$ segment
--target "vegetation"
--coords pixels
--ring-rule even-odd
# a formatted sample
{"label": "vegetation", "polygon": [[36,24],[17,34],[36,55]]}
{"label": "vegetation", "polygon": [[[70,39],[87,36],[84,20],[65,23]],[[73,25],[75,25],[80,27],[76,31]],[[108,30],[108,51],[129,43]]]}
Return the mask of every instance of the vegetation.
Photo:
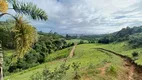
{"label": "vegetation", "polygon": [[[30,17],[35,20],[47,20],[48,18],[46,12],[41,9],[37,7],[32,3],[26,3],[15,0],[0,0],[0,17],[3,17],[5,15],[9,15],[14,19],[5,20],[7,21],[0,22],[0,41],[2,41],[2,45],[5,52],[3,56],[4,57],[3,68],[5,80],[62,80],[95,80],[126,80],[129,78],[131,67],[137,67],[128,63],[119,56],[111,53],[117,53],[128,57],[134,61],[131,61],[137,64],[137,65],[142,66],[142,30],[142,26],[130,28],[130,27],[123,28],[122,30],[110,34],[94,35],[71,35],[67,34],[64,36],[57,33],[51,31],[47,33],[41,31],[37,32],[36,29],[21,16],[19,16],[23,14]],[[15,16],[9,13],[7,13],[8,9],[12,9],[19,14]],[[110,52],[97,50],[99,48],[103,48],[111,51]],[[69,54],[74,54],[72,58],[68,58]],[[0,70],[2,66],[2,62],[0,62]],[[7,7],[10,3],[12,8]],[[74,46],[73,48],[72,50],[72,46]],[[134,71],[136,70],[131,70]]]}
{"label": "vegetation", "polygon": [[[123,71],[124,67],[122,67],[123,64],[122,65],[122,60],[118,57],[114,55],[107,53],[112,56],[109,56],[102,52],[98,51],[95,49],[93,49],[99,46],[96,44],[82,44],[77,46],[75,52],[75,56],[72,58],[68,60],[67,59],[66,65],[72,65],[73,61],[75,63],[82,63],[78,65],[80,66],[75,70],[76,71],[77,69],[77,73],[81,76],[80,79],[84,79],[84,77],[88,76],[92,78],[92,79],[95,78],[99,80],[100,79],[101,79],[103,78],[99,76],[101,75],[99,75],[101,71],[98,71],[97,69],[102,67],[109,62],[110,63],[115,65],[115,67],[117,67],[116,73],[120,73],[118,72],[121,71],[121,73],[125,72]],[[9,79],[9,78],[13,80],[18,79],[26,80],[30,78],[31,75],[34,75],[32,74],[39,71],[42,72],[42,71],[45,67],[45,64],[48,68],[46,69],[53,71],[54,71],[55,68],[60,66],[63,63],[62,60],[58,60],[57,58],[57,60],[45,63],[29,69],[24,71],[19,72],[12,75],[6,77],[5,79]],[[73,69],[73,67],[69,67],[71,68],[67,71],[66,76],[63,76],[63,80],[67,80],[65,79],[72,80],[75,76],[74,67]],[[107,78],[110,80],[116,79],[117,78],[113,75],[107,75],[111,78]],[[93,67],[88,69],[88,68],[91,63],[92,63]],[[62,52],[64,50],[58,51],[56,52]],[[92,70],[94,70],[92,71],[97,73],[92,73],[91,72]],[[102,77],[106,78],[108,77],[104,76]],[[118,70],[117,72],[118,68],[120,69],[119,70],[119,71]],[[83,51],[82,49],[83,47]],[[51,53],[50,55],[52,55]],[[57,54],[56,56],[58,56]],[[119,67],[122,66],[120,67],[122,68],[120,68]],[[93,68],[95,69],[92,69],[92,68]],[[114,79],[111,79],[112,78]]]}
{"label": "vegetation", "polygon": [[[142,51],[141,47],[135,48],[134,48],[130,46],[129,47],[130,43],[128,40],[121,42],[115,42],[107,44],[92,43],[86,44],[81,44],[76,47],[75,52],[75,56],[72,58],[68,60],[67,59],[66,65],[70,65],[70,64],[78,62],[82,64],[76,65],[78,66],[75,70],[75,67],[70,67],[70,69],[66,72],[66,76],[60,77],[64,80],[69,79],[76,79],[75,75],[76,76],[78,76],[78,78],[83,79],[87,77],[88,77],[93,80],[94,79],[100,80],[101,79],[109,80],[113,80],[118,78],[118,74],[124,74],[120,77],[126,76],[125,71],[125,66],[121,66],[123,65],[123,61],[118,56],[111,54],[107,52],[101,52],[96,50],[95,48],[99,48],[97,47],[103,48],[114,51],[123,55],[125,55],[133,59],[138,65],[142,65],[141,60],[142,55],[140,54]],[[34,76],[32,77],[39,77],[43,76],[42,71],[42,69],[49,71],[49,73],[56,71],[55,68],[60,66],[64,60],[63,58],[67,57],[69,54],[71,50],[71,48],[65,48],[65,49],[62,47],[63,50],[60,50],[61,47],[56,48],[55,46],[55,44],[53,49],[53,46],[45,48],[44,46],[49,46],[45,44],[50,43],[48,41],[48,40],[51,41],[50,44],[54,44],[54,41],[55,40],[59,40],[64,38],[61,36],[59,37],[55,36],[55,33],[47,33],[39,32],[40,36],[39,40],[37,41],[41,41],[35,44],[35,46],[39,45],[41,47],[33,47],[33,50],[36,52],[46,53],[47,56],[45,57],[43,62],[41,62],[42,64],[38,65],[38,64],[33,65],[36,67],[30,68],[29,66],[29,69],[23,71],[23,70],[19,72],[6,77],[5,79],[9,79],[10,78],[15,80],[16,79],[20,79],[22,78],[24,80],[30,79],[30,76],[34,75]],[[101,68],[102,68],[106,65],[107,65],[110,64],[107,68],[106,66],[105,75],[101,76],[102,73]],[[73,42],[74,41],[78,41],[78,43],[82,41],[81,40],[74,39],[72,40],[67,40],[67,42],[68,44]],[[40,74],[33,74],[33,72],[41,72]],[[38,60],[33,58],[32,57],[31,60],[25,60],[28,61],[32,61],[32,59],[36,60]],[[52,52],[54,53],[50,53],[49,49],[51,49],[51,52],[54,51]],[[44,69],[46,64],[46,69]],[[58,50],[60,51],[56,51],[56,49]],[[47,62],[48,63],[42,63],[45,62]],[[58,67],[57,71],[59,69]],[[56,76],[55,73],[54,76]],[[32,78],[35,79],[37,79],[36,78]],[[28,57],[26,58],[28,59]],[[57,72],[58,74],[58,71]],[[41,76],[38,76],[39,75]]]}
{"label": "vegetation", "polygon": [[[35,43],[36,39],[36,31],[33,27],[33,26],[28,23],[24,21],[23,20],[21,16],[19,17],[20,16],[15,16],[9,13],[7,13],[9,4],[10,2],[12,6],[12,9],[16,11],[17,13],[21,14],[25,14],[31,16],[33,20],[34,19],[36,20],[38,19],[43,20],[47,20],[47,16],[46,12],[41,9],[36,7],[36,5],[34,5],[31,3],[26,3],[22,2],[22,3],[18,1],[14,0],[0,0],[0,17],[3,17],[5,15],[10,15],[14,20],[13,19],[14,23],[14,26],[11,26],[11,30],[12,29],[10,32],[1,30],[4,32],[12,33],[12,37],[9,37],[9,35],[6,35],[10,38],[12,38],[11,40],[15,41],[13,42],[15,43],[10,45],[14,45],[14,49],[16,50],[12,57],[13,60],[11,61],[17,62],[17,59],[25,57],[23,56],[30,51],[32,45]],[[1,50],[0,52],[1,56],[0,63],[0,79],[3,80],[3,68],[2,70],[3,64],[3,55]],[[0,43],[1,42],[3,41],[0,41]],[[2,35],[1,37],[3,37]],[[0,47],[1,49],[1,46]],[[1,43],[0,44],[1,45]]]}
{"label": "vegetation", "polygon": [[45,68],[42,72],[42,74],[39,73],[41,72],[37,72],[37,73],[32,75],[31,78],[31,80],[62,80],[63,76],[65,76],[67,71],[68,69],[69,71],[70,65],[65,66],[67,65],[64,63],[62,65],[61,64],[59,68],[55,68],[54,71],[47,70],[49,69],[46,67]]}
{"label": "vegetation", "polygon": [[74,68],[74,78],[72,79],[79,80],[81,76],[79,75],[78,71],[80,64],[81,63],[74,63],[73,61],[72,66],[73,70]]}
{"label": "vegetation", "polygon": [[133,48],[142,47],[141,44],[142,46],[142,33],[136,33],[136,34],[129,36],[129,42]]}
{"label": "vegetation", "polygon": [[[62,36],[56,33],[57,34],[53,33],[46,33],[40,32],[37,34],[39,38],[37,42],[33,45],[32,49],[27,53],[29,54],[25,54],[23,58],[19,58],[16,63],[11,63],[11,59],[13,56],[12,54],[10,55],[7,51],[4,56],[5,56],[4,61],[4,66],[8,66],[4,68],[4,75],[10,75],[8,74],[14,72],[18,72],[22,70],[23,70],[36,66],[45,62],[47,62],[52,61],[57,59],[66,58],[69,54],[69,53],[71,50],[71,48],[67,48],[72,46],[74,45],[68,44],[67,43]],[[62,51],[57,51],[60,50],[63,49]],[[8,46],[7,48],[9,49]],[[14,52],[10,52],[12,53]]]}
{"label": "vegetation", "polygon": [[[98,42],[101,43],[108,43],[106,44],[113,42],[120,42],[128,40],[130,40],[130,42],[130,44],[132,39],[133,41],[132,37],[133,39],[134,35],[136,39],[136,35],[138,39],[138,35],[140,40],[140,35],[142,31],[142,26],[138,26],[140,27],[132,27],[134,28],[127,27],[120,30],[120,31],[109,34],[105,34],[107,35],[101,37]],[[138,41],[137,41],[135,42],[140,42]]]}

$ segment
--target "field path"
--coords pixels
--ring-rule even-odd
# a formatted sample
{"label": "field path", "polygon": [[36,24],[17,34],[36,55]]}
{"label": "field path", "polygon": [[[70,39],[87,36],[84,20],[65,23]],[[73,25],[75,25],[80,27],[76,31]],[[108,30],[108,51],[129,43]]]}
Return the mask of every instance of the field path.
{"label": "field path", "polygon": [[68,57],[68,58],[72,58],[74,56],[74,52],[77,45],[77,43],[75,43]]}
{"label": "field path", "polygon": [[66,58],[61,59],[61,60],[66,62],[67,60],[68,59],[73,57],[74,56],[74,52],[77,45],[77,43],[75,43],[68,57]]}
{"label": "field path", "polygon": [[95,48],[100,51],[104,51],[109,52],[118,56],[122,58],[124,62],[124,64],[123,64],[127,71],[128,75],[127,77],[126,75],[126,79],[129,80],[142,80],[142,66],[137,65],[132,59],[128,57],[117,53],[113,51],[102,48]]}

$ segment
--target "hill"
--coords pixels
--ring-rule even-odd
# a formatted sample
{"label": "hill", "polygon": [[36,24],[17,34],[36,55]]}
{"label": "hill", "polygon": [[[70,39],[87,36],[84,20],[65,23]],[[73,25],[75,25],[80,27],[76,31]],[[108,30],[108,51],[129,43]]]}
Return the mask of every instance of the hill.
{"label": "hill", "polygon": [[[81,77],[81,80],[85,80],[87,79],[92,80],[96,79],[94,80],[127,80],[130,75],[125,73],[131,73],[130,69],[129,71],[129,66],[124,66],[126,65],[122,58],[120,57],[115,55],[109,52],[99,51],[96,49],[94,48],[103,48],[114,51],[123,55],[126,55],[133,59],[133,58],[132,54],[134,50],[135,51],[141,52],[142,49],[141,48],[135,49],[131,49],[129,46],[128,48],[127,42],[121,42],[121,43],[103,44],[82,44],[77,46],[75,50],[75,55],[74,57],[67,60],[66,65],[70,64],[71,66],[73,62],[77,63],[81,63],[79,66],[78,72]],[[65,62],[61,59],[57,60],[59,59],[53,61],[45,63],[36,67],[32,68],[29,69],[12,75],[5,77],[5,80],[9,79],[14,80],[19,80],[17,79],[24,80],[28,80],[32,74],[38,71],[41,73],[45,66],[49,69],[53,71],[55,67],[59,67],[60,65],[64,63]],[[66,72],[66,76],[64,76],[62,80],[71,80],[74,78],[74,74],[75,75],[72,67],[70,67],[70,69]],[[142,57],[140,54],[139,57],[135,62],[140,65],[142,65],[141,57]],[[56,56],[58,56],[57,54]]]}

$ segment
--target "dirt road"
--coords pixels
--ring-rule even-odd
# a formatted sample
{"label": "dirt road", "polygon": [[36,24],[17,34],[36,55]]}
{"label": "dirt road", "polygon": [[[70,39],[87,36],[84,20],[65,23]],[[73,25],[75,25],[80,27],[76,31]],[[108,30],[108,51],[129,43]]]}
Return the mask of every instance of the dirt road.
{"label": "dirt road", "polygon": [[74,52],[77,45],[78,44],[75,44],[72,49],[68,57],[68,58],[72,58],[74,56]]}

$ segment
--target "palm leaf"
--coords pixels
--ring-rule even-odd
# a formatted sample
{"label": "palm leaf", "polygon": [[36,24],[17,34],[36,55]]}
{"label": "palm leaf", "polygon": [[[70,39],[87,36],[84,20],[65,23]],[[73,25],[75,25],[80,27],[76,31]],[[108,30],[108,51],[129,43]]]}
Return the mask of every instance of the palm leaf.
{"label": "palm leaf", "polygon": [[31,48],[32,44],[33,45],[37,38],[37,33],[34,27],[33,27],[25,21],[23,21],[21,17],[16,18],[18,19],[16,22],[16,24],[12,31],[15,33],[15,41],[14,39],[16,46],[16,52],[15,56],[18,58],[23,58],[23,57],[27,52],[28,54],[28,52]]}
{"label": "palm leaf", "polygon": [[33,19],[40,20],[47,20],[48,18],[46,12],[39,8],[34,4],[30,2],[28,3],[21,2],[14,0],[8,0],[8,3],[9,1],[12,5],[14,10],[18,13],[28,15]]}

